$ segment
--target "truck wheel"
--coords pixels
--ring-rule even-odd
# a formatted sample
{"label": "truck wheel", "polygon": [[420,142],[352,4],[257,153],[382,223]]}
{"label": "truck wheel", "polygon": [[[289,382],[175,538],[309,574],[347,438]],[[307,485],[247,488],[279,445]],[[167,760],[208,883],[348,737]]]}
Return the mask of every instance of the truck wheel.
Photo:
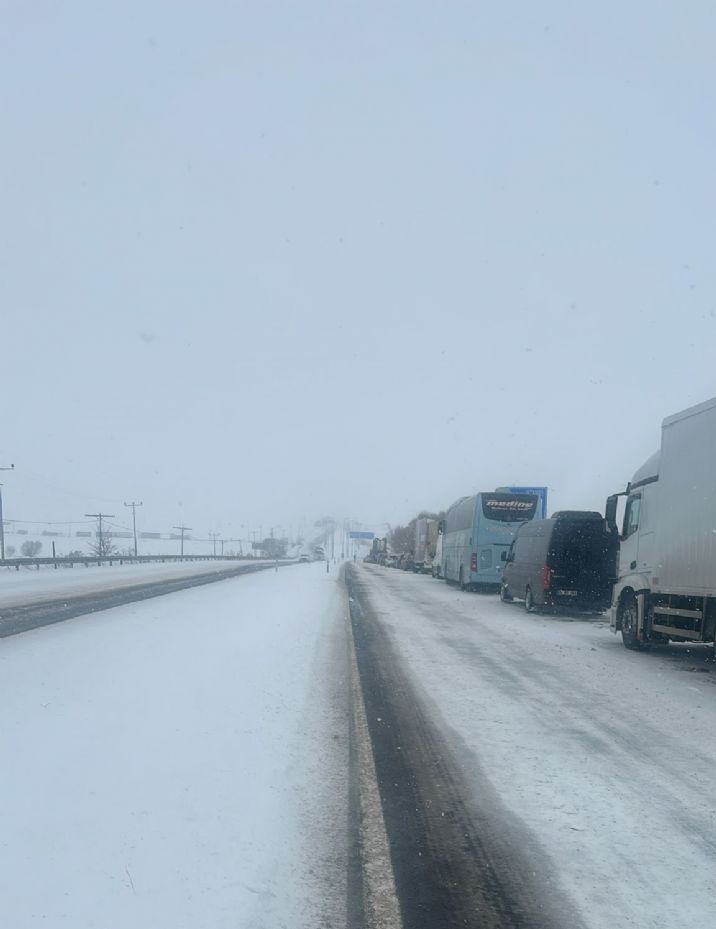
{"label": "truck wheel", "polygon": [[528,586],[525,593],[525,609],[527,613],[531,613],[535,612],[535,607],[533,595],[530,587]]}
{"label": "truck wheel", "polygon": [[632,650],[642,650],[644,646],[642,642],[637,638],[637,626],[638,620],[637,603],[636,598],[632,595],[628,595],[621,603],[619,615],[620,615],[621,627],[623,643],[626,648]]}
{"label": "truck wheel", "polygon": [[505,603],[512,602],[514,597],[509,593],[506,583],[503,582],[500,586],[499,592],[500,600]]}
{"label": "truck wheel", "polygon": [[459,573],[459,587],[461,591],[465,591],[466,590],[466,586],[464,582],[463,575],[463,569],[461,566]]}

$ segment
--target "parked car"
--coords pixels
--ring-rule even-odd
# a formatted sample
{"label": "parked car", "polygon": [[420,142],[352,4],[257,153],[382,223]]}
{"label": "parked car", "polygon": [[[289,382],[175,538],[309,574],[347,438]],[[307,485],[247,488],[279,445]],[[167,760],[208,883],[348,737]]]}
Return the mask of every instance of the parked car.
{"label": "parked car", "polygon": [[499,596],[504,602],[523,598],[527,612],[542,608],[566,607],[576,610],[602,612],[610,605],[612,588],[615,578],[618,543],[618,534],[609,530],[605,520],[599,513],[586,511],[560,511],[549,519],[532,521],[521,526],[511,546],[503,572]]}
{"label": "parked car", "polygon": [[408,571],[417,571],[413,553],[405,553],[401,562],[400,566],[403,570]]}
{"label": "parked car", "polygon": [[395,554],[388,554],[385,558],[384,565],[387,567],[397,567],[398,563],[399,556]]}

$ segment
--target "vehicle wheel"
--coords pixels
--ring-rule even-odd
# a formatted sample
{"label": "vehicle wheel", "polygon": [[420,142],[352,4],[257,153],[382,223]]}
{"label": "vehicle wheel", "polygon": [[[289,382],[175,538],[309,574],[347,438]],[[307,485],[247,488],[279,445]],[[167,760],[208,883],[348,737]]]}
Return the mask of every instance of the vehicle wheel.
{"label": "vehicle wheel", "polygon": [[636,598],[632,595],[628,595],[622,602],[620,609],[620,614],[622,637],[624,646],[628,649],[633,650],[642,650],[644,645],[637,637],[637,624],[638,620],[637,603]]}
{"label": "vehicle wheel", "polygon": [[511,594],[509,594],[508,589],[506,583],[503,582],[500,586],[499,592],[500,600],[505,603],[514,601]]}
{"label": "vehicle wheel", "polygon": [[463,570],[461,566],[459,573],[459,587],[461,591],[465,591],[466,590],[466,586],[464,582],[463,575]]}
{"label": "vehicle wheel", "polygon": [[527,587],[525,594],[525,609],[527,613],[535,612],[535,607],[533,595],[530,587]]}

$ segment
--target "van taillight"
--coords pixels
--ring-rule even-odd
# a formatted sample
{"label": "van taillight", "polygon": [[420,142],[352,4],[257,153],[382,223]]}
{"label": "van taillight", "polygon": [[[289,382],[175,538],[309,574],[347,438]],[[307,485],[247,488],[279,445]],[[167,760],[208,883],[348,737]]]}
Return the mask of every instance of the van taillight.
{"label": "van taillight", "polygon": [[553,572],[551,568],[547,566],[544,566],[542,572],[543,589],[548,590],[551,585],[551,581]]}
{"label": "van taillight", "polygon": [[472,552],[471,556],[470,565],[470,571],[476,573],[477,571],[477,553]]}

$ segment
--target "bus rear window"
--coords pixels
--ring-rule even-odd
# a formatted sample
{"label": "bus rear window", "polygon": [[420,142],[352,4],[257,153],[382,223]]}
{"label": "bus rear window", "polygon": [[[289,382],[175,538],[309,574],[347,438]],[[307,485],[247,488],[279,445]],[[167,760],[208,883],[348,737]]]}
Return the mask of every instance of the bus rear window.
{"label": "bus rear window", "polygon": [[489,519],[510,522],[519,522],[530,520],[534,517],[538,502],[538,497],[530,494],[482,493],[482,505],[483,515]]}

